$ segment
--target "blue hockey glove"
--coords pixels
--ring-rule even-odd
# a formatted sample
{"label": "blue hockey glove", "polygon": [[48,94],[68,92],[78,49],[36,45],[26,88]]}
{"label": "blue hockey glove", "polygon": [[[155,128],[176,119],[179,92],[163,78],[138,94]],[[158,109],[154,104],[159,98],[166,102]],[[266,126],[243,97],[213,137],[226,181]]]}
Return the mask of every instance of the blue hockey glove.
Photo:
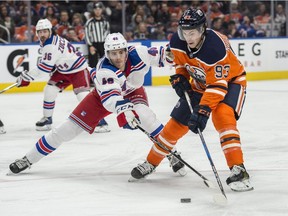
{"label": "blue hockey glove", "polygon": [[205,129],[206,125],[210,115],[211,111],[211,110],[208,106],[198,105],[197,105],[194,110],[190,117],[189,121],[188,122],[188,126],[191,131],[197,134],[198,134],[198,128],[199,128],[201,132]]}
{"label": "blue hockey glove", "polygon": [[192,92],[191,86],[188,80],[183,75],[179,74],[171,75],[169,80],[171,84],[173,89],[176,91],[177,95],[181,98],[185,98],[184,92],[187,91],[188,94],[191,94]]}
{"label": "blue hockey glove", "polygon": [[127,99],[123,99],[125,100],[117,101],[116,105],[117,119],[119,127],[123,127],[125,129],[129,129],[133,130],[138,128],[137,127],[140,123],[139,117],[133,108],[134,108],[134,105]]}

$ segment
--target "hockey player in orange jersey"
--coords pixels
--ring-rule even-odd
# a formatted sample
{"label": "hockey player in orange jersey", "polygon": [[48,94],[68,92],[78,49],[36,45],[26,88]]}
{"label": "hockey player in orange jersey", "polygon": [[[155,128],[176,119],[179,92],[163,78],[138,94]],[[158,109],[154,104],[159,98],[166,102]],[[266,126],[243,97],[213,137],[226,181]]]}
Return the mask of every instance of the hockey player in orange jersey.
{"label": "hockey player in orange jersey", "polygon": [[[174,56],[174,61],[176,69],[176,74],[171,76],[170,81],[177,94],[180,98],[177,104],[172,111],[170,119],[162,131],[156,139],[169,149],[173,149],[179,139],[185,135],[190,130],[195,133],[204,130],[211,113],[212,113],[212,121],[219,134],[221,146],[231,173],[225,182],[235,191],[248,191],[253,189],[249,180],[249,176],[244,166],[244,162],[239,133],[236,122],[240,117],[246,94],[246,75],[244,67],[239,61],[233,51],[227,38],[223,35],[213,30],[207,28],[207,24],[205,15],[202,10],[198,9],[189,8],[183,14],[179,22],[178,32],[173,35],[170,41],[170,45],[171,51]],[[168,152],[154,144],[147,157],[146,163],[153,165],[155,169],[160,163]],[[131,175],[136,178],[140,178],[152,173],[150,172],[146,173],[140,170],[139,165],[132,170]],[[185,90],[189,95],[193,109],[193,115],[190,111],[184,94]]]}

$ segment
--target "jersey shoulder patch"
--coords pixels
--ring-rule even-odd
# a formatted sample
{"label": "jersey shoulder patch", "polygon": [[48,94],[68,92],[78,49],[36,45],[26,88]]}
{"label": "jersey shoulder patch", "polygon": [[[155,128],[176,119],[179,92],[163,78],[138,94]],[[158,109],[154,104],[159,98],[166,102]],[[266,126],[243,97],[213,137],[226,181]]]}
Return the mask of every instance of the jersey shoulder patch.
{"label": "jersey shoulder patch", "polygon": [[196,57],[202,61],[210,65],[214,64],[222,59],[226,56],[226,50],[224,42],[216,32],[212,30],[207,29],[207,32],[205,40],[202,46],[199,51],[195,57]]}
{"label": "jersey shoulder patch", "polygon": [[147,48],[143,49],[144,47],[142,49],[142,46],[129,46],[128,49],[128,58],[131,62],[131,65],[136,67],[137,65],[137,68],[140,64],[142,69],[146,64],[143,61],[141,57],[139,56],[138,52],[147,52]]}
{"label": "jersey shoulder patch", "polygon": [[118,71],[119,69],[115,67],[115,66],[110,63],[109,58],[108,60],[105,56],[102,61],[100,60],[99,70],[102,69],[106,69],[110,70],[114,72]]}
{"label": "jersey shoulder patch", "polygon": [[187,46],[187,45],[186,41],[181,40],[178,35],[177,31],[176,33],[173,34],[170,40],[170,48],[175,49],[181,50],[187,53],[189,53]]}

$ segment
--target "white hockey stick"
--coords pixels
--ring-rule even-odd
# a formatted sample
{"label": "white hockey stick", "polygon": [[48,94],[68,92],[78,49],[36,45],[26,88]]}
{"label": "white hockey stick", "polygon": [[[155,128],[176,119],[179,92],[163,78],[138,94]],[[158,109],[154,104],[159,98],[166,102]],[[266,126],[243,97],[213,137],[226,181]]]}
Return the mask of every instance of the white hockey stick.
{"label": "white hockey stick", "polygon": [[[202,144],[205,150],[206,154],[208,158],[213,171],[215,177],[217,181],[219,187],[221,191],[222,195],[219,195],[215,194],[214,197],[214,201],[217,203],[222,204],[226,204],[227,202],[227,198],[224,189],[217,171],[212,159],[212,158],[208,149],[207,145],[205,141],[202,133],[198,127],[198,133],[200,137]],[[185,96],[191,113],[193,113],[193,110],[191,105],[191,101],[189,96],[187,92],[185,90],[184,92]]]}
{"label": "white hockey stick", "polygon": [[0,91],[0,95],[1,94],[14,87],[17,86],[17,83],[15,83],[11,85]]}

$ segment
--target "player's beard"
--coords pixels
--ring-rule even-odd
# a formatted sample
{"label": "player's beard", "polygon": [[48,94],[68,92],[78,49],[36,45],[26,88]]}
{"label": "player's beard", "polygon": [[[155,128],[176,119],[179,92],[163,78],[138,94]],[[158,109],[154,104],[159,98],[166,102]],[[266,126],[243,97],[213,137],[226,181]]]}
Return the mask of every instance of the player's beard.
{"label": "player's beard", "polygon": [[39,38],[41,39],[40,40],[42,44],[48,39],[44,36],[43,36]]}

